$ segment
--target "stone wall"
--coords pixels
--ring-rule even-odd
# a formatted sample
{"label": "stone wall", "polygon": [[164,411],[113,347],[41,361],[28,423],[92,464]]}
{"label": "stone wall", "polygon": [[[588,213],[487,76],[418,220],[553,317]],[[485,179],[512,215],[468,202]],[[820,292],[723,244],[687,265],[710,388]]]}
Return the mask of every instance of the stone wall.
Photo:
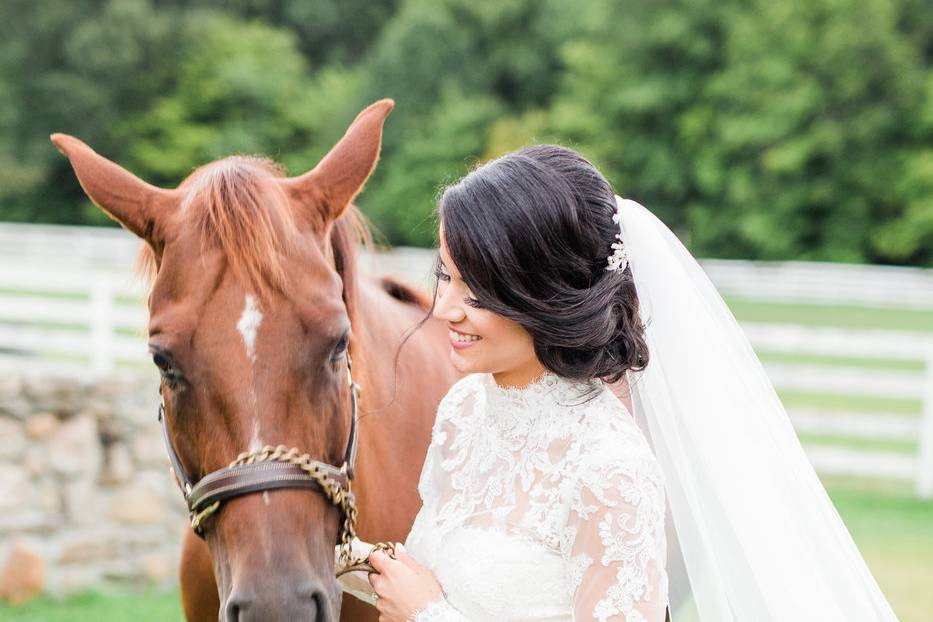
{"label": "stone wall", "polygon": [[180,544],[188,524],[181,495],[171,477],[157,418],[158,374],[149,372],[122,372],[93,383],[80,378],[22,373],[0,377],[0,598],[18,603],[39,592],[61,595],[107,584],[157,584],[166,586],[176,582]]}

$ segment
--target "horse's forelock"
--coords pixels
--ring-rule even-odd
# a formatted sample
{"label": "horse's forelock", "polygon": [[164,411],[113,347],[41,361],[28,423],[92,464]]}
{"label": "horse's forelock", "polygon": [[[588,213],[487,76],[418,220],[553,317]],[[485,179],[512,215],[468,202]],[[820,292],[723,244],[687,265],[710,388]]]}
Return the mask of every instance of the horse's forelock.
{"label": "horse's forelock", "polygon": [[[262,300],[266,297],[270,288],[284,289],[286,280],[282,257],[288,256],[297,237],[293,217],[287,198],[275,180],[285,175],[284,168],[264,156],[240,156],[229,157],[200,167],[179,186],[188,190],[180,207],[183,227],[195,227],[201,233],[201,245],[219,245],[240,282],[249,284]],[[356,248],[361,244],[371,251],[373,244],[371,227],[365,215],[352,203],[334,224],[330,236],[337,270],[346,286],[355,281]],[[150,291],[154,284],[157,270],[153,249],[147,244],[143,244],[136,258],[135,273],[145,280]]]}

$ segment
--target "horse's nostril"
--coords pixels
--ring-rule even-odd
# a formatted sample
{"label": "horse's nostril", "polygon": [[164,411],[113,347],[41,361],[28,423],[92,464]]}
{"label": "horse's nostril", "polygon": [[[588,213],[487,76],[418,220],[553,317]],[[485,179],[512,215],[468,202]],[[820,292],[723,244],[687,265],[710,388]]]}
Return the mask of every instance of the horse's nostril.
{"label": "horse's nostril", "polygon": [[296,589],[296,595],[300,601],[310,602],[311,610],[306,618],[310,622],[335,622],[331,614],[331,610],[325,593],[320,589],[318,585],[311,583],[306,583]]}
{"label": "horse's nostril", "polygon": [[254,593],[235,588],[227,598],[223,607],[220,622],[290,622],[294,620],[304,622],[335,622],[325,594],[313,585],[306,584],[299,587],[278,588],[267,586],[258,590]]}
{"label": "horse's nostril", "polygon": [[241,591],[234,591],[228,598],[225,605],[221,622],[241,622],[241,616],[244,616],[245,612],[249,610],[253,600],[251,596]]}

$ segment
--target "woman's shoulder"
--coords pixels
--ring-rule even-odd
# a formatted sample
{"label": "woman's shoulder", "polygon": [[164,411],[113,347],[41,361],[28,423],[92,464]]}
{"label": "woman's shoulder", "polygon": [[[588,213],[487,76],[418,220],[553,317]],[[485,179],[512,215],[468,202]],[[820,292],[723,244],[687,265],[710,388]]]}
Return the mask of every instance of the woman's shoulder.
{"label": "woman's shoulder", "polygon": [[455,405],[461,402],[467,397],[475,393],[482,383],[482,373],[471,373],[462,377],[450,386],[448,390],[441,400],[440,405],[442,407]]}
{"label": "woman's shoulder", "polygon": [[436,429],[443,421],[455,418],[470,408],[469,404],[477,394],[482,384],[482,373],[472,373],[462,377],[449,387],[446,393],[439,402],[435,424]]}
{"label": "woman's shoulder", "polygon": [[583,447],[581,466],[588,470],[614,469],[620,467],[637,467],[649,471],[651,475],[661,477],[661,469],[653,450],[645,434],[621,400],[607,388],[586,415],[586,419],[581,431],[581,443]]}

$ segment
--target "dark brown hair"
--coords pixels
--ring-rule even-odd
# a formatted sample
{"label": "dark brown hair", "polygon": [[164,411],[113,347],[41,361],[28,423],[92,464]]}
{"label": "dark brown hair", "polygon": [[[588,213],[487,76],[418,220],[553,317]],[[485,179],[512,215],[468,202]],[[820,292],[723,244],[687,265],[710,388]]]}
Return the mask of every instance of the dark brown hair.
{"label": "dark brown hair", "polygon": [[636,291],[630,269],[610,271],[605,268],[619,229],[613,218],[616,210],[615,191],[593,164],[577,152],[556,144],[541,144],[520,149],[476,167],[460,180],[442,189],[435,216],[443,223],[446,247],[461,276],[481,306],[520,324],[531,334],[537,359],[558,376],[583,380],[597,377],[609,383],[619,381],[627,370],[641,370],[648,364],[648,350],[639,316]]}

